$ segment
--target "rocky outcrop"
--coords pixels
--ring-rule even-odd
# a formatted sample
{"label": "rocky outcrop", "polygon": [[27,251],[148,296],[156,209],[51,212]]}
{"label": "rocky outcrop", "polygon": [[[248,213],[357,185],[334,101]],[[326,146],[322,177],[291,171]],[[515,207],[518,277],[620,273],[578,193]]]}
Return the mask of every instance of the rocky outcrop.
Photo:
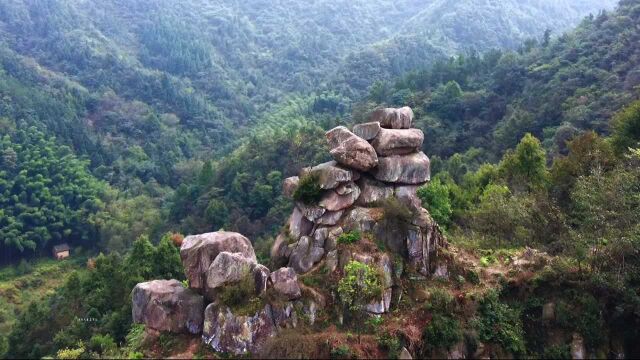
{"label": "rocky outcrop", "polygon": [[273,285],[274,290],[288,299],[293,300],[297,299],[301,297],[301,291],[300,287],[298,283],[296,272],[291,268],[282,268],[277,271],[271,273],[270,279]]}
{"label": "rocky outcrop", "polygon": [[177,333],[185,333],[198,334],[202,332],[203,323],[204,301],[203,297],[190,289],[185,288],[178,280],[155,280],[137,284],[132,291],[132,318],[135,323],[143,323],[149,328],[160,331],[165,331]]}
{"label": "rocky outcrop", "polygon": [[206,278],[208,269],[215,259],[221,252],[238,253],[256,263],[256,258],[255,253],[250,241],[245,237],[238,233],[221,231],[217,232],[198,235],[188,236],[184,239],[180,249],[180,255],[190,287],[194,289],[203,290],[207,281]]}
{"label": "rocky outcrop", "polygon": [[[382,109],[373,113],[369,123],[355,125],[353,132],[344,127],[338,127],[327,132],[327,140],[335,161],[304,169],[300,175],[316,174],[320,188],[325,190],[317,204],[296,203],[289,224],[288,241],[283,241],[284,235],[279,236],[271,252],[278,263],[285,263],[299,274],[308,273],[323,261],[331,272],[341,271],[345,259],[355,258],[337,245],[339,236],[345,232],[357,231],[371,238],[388,242],[388,250],[403,255],[410,266],[422,275],[433,275],[437,267],[433,260],[439,248],[447,245],[441,232],[422,205],[416,190],[430,180],[430,163],[428,158],[421,150],[425,136],[420,129],[411,129],[413,114],[410,108],[396,109]],[[396,198],[400,204],[404,205],[412,216],[405,229],[391,229],[385,224],[384,203],[391,198]],[[389,311],[392,294],[392,283],[385,283],[382,296],[370,304],[366,311],[378,314]],[[392,273],[390,261],[385,266],[372,262],[383,273]],[[373,160],[372,149],[378,159]]]}
{"label": "rocky outcrop", "polygon": [[299,177],[297,176],[293,176],[295,177],[290,177],[284,180],[283,183],[283,187],[282,191],[284,196],[288,198],[293,198],[294,193],[297,188],[299,184]]}

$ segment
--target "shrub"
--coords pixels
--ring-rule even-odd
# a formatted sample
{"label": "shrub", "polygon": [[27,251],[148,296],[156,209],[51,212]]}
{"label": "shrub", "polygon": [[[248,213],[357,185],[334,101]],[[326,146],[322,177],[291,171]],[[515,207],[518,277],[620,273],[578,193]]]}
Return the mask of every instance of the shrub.
{"label": "shrub", "polygon": [[380,276],[373,268],[365,264],[355,261],[351,261],[345,267],[345,274],[338,284],[338,294],[341,302],[351,311],[358,311],[371,300],[376,297],[381,295],[382,291]]}
{"label": "shrub", "polygon": [[477,272],[471,269],[468,269],[465,275],[467,281],[472,284],[474,285],[478,285],[480,284],[480,280],[479,276]]}
{"label": "shrub", "polygon": [[352,357],[351,354],[351,349],[346,345],[341,345],[331,350],[330,355],[331,359],[347,359]]}
{"label": "shrub", "polygon": [[352,232],[347,232],[340,235],[337,239],[337,243],[339,244],[343,244],[347,245],[352,244],[358,242],[361,238],[361,233],[358,231],[350,231]]}
{"label": "shrub", "polygon": [[453,311],[454,300],[452,295],[445,290],[438,288],[434,288],[430,293],[429,302],[424,305],[429,310],[435,313],[444,314],[449,313]]}
{"label": "shrub", "polygon": [[435,221],[439,224],[446,227],[450,224],[451,218],[453,212],[450,198],[449,197],[449,189],[446,184],[442,183],[440,179],[434,179],[431,183],[418,189],[417,194],[421,200],[424,207],[428,210]]}
{"label": "shrub", "polygon": [[543,358],[548,359],[570,359],[572,358],[570,349],[570,345],[555,345],[544,349],[544,353]]}
{"label": "shrub", "polygon": [[474,326],[478,332],[479,337],[482,342],[490,342],[499,344],[506,350],[514,354],[519,354],[523,353],[525,349],[524,342],[524,334],[519,312],[518,311],[499,301],[497,293],[493,291],[480,301],[480,305],[478,310],[479,316],[473,322]]}
{"label": "shrub", "polygon": [[247,276],[237,283],[226,285],[221,288],[218,294],[218,299],[224,304],[228,306],[233,310],[235,315],[243,316],[246,315],[253,315],[262,308],[262,300],[256,297],[255,284],[251,276]]}
{"label": "shrub", "polygon": [[424,330],[423,335],[423,340],[427,349],[431,350],[441,348],[447,349],[459,342],[462,338],[462,330],[459,321],[449,316],[436,314],[428,325]]}
{"label": "shrub", "polygon": [[377,339],[378,345],[380,349],[387,351],[387,358],[394,359],[398,358],[402,348],[401,342],[398,337],[391,334],[385,332],[384,334],[378,336]]}
{"label": "shrub", "polygon": [[295,200],[300,201],[306,204],[310,204],[317,203],[321,198],[322,194],[322,190],[319,184],[319,177],[313,174],[309,174],[300,178],[299,184],[295,191],[293,196]]}

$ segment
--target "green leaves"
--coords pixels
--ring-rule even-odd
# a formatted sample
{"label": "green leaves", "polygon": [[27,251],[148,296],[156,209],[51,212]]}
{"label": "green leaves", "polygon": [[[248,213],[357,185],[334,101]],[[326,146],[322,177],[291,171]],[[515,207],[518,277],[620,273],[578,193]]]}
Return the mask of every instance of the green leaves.
{"label": "green leaves", "polygon": [[338,284],[338,295],[342,303],[351,311],[361,311],[363,307],[376,297],[381,295],[382,289],[382,285],[379,274],[370,266],[356,261],[351,261],[344,267],[344,275]]}

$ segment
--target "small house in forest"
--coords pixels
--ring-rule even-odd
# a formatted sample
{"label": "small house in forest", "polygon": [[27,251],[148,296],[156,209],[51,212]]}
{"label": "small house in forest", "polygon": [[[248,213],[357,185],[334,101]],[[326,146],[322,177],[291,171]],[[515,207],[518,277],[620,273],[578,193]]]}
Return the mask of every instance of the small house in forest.
{"label": "small house in forest", "polygon": [[58,260],[61,260],[69,257],[70,255],[70,248],[68,244],[64,243],[64,244],[57,245],[53,247],[53,253],[54,257]]}

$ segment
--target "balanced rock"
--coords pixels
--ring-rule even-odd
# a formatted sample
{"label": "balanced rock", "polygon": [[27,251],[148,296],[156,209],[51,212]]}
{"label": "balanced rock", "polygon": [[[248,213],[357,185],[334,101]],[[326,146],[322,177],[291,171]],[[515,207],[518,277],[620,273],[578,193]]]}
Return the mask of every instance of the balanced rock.
{"label": "balanced rock", "polygon": [[359,187],[352,182],[350,183],[344,184],[334,190],[327,191],[323,196],[319,204],[324,209],[335,212],[343,210],[353,205],[359,197],[361,192]]}
{"label": "balanced rock", "polygon": [[411,108],[407,107],[404,107],[399,109],[390,108],[380,109],[373,112],[370,118],[370,122],[380,122],[381,127],[385,128],[398,129],[410,129],[412,124],[414,114]]}
{"label": "balanced rock", "polygon": [[301,297],[301,291],[300,287],[298,283],[296,272],[291,268],[282,268],[270,274],[270,279],[273,285],[273,289],[290,300],[294,300]]}
{"label": "balanced rock", "polygon": [[300,177],[309,176],[316,176],[318,179],[319,185],[321,189],[333,189],[339,186],[340,184],[358,180],[360,175],[355,171],[341,167],[336,161],[330,161],[311,168],[303,168],[300,174]]}
{"label": "balanced rock", "polygon": [[213,301],[215,293],[215,289],[219,288],[225,285],[238,282],[248,277],[251,272],[253,266],[256,262],[237,253],[221,252],[210,266],[206,273],[206,282],[205,286],[207,298]]}
{"label": "balanced rock", "polygon": [[376,179],[386,182],[408,184],[421,184],[430,180],[430,163],[429,158],[422,152],[406,155],[398,155],[387,157],[380,157],[378,167],[373,170],[372,173]]}
{"label": "balanced rock", "polygon": [[401,155],[413,153],[421,149],[424,139],[424,133],[419,129],[381,129],[378,135],[373,139],[372,144],[378,155],[382,156]]}
{"label": "balanced rock", "polygon": [[182,244],[180,250],[180,254],[183,266],[191,288],[196,289],[203,289],[206,282],[206,274],[211,264],[221,252],[239,253],[246,258],[256,262],[256,258],[254,250],[250,241],[240,233],[219,231],[221,232],[208,233],[199,235],[186,236]]}
{"label": "balanced rock", "polygon": [[299,177],[297,176],[293,176],[295,177],[290,177],[285,179],[283,182],[282,188],[283,196],[284,196],[291,199],[293,196],[299,184]]}
{"label": "balanced rock", "polygon": [[375,150],[367,141],[362,138],[357,136],[343,126],[339,126],[327,132],[326,135],[331,150],[330,151],[331,156],[339,163],[354,169],[361,171],[368,171],[376,166],[378,162],[378,158]]}
{"label": "balanced rock", "polygon": [[370,122],[368,123],[358,124],[353,127],[353,133],[359,137],[369,141],[373,140],[377,136],[381,129],[381,126],[379,122]]}
{"label": "balanced rock", "polygon": [[204,301],[202,296],[191,290],[183,287],[182,283],[176,280],[155,280],[148,282],[140,283],[135,286],[132,292],[132,315],[134,323],[141,323],[152,329],[177,333],[185,333],[198,334],[202,332],[203,323]]}

